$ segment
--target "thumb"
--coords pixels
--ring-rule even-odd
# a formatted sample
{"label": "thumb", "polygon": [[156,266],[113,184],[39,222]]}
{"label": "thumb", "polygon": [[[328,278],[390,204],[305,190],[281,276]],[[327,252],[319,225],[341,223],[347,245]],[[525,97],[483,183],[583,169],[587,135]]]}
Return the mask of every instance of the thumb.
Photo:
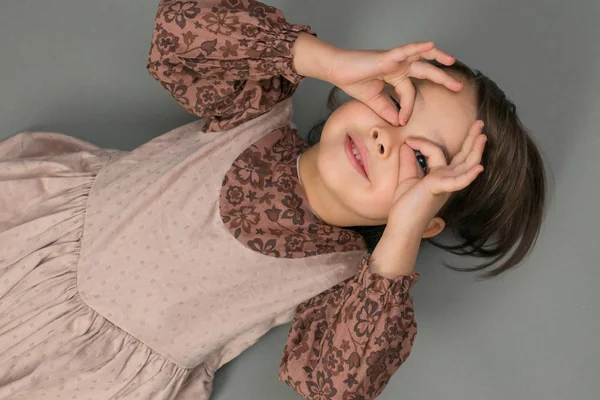
{"label": "thumb", "polygon": [[406,144],[402,144],[400,151],[400,163],[399,184],[408,179],[414,179],[418,178],[417,169],[417,162],[416,157],[412,148]]}

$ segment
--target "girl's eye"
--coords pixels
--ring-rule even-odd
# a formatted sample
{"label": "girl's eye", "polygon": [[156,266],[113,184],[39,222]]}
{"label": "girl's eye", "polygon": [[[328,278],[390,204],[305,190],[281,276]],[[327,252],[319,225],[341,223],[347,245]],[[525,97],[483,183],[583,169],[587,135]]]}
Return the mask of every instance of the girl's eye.
{"label": "girl's eye", "polygon": [[416,158],[419,163],[425,174],[426,176],[429,170],[426,157],[419,151],[418,150],[414,150]]}
{"label": "girl's eye", "polygon": [[400,107],[401,108],[399,103],[395,98],[394,96],[390,96],[391,99],[398,111],[400,111]]}

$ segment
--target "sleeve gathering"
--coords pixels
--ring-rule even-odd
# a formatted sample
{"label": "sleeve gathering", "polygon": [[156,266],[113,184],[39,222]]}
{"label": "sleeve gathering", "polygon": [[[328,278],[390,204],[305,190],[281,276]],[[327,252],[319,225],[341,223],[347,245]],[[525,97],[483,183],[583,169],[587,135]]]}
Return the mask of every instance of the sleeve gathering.
{"label": "sleeve gathering", "polygon": [[267,112],[276,104],[291,96],[303,78],[294,71],[291,50],[300,32],[306,32],[314,35],[309,26],[290,24],[279,10],[254,0],[210,0],[188,1],[161,0],[157,11],[152,42],[147,67],[150,74],[189,112],[207,120],[207,131],[220,131],[229,129]]}
{"label": "sleeve gathering", "polygon": [[279,380],[285,383],[306,399],[373,399],[382,392],[392,375],[406,360],[410,354],[417,330],[412,300],[409,290],[420,277],[416,271],[408,276],[400,276],[393,279],[386,278],[370,271],[367,254],[361,262],[360,272],[355,276],[310,299],[297,307],[280,365]]}

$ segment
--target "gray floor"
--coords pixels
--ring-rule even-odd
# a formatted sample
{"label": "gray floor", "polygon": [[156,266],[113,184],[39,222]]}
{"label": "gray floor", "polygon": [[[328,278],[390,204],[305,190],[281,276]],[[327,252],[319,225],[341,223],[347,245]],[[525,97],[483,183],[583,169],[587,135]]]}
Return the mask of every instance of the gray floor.
{"label": "gray floor", "polygon": [[[523,266],[491,282],[477,283],[472,276],[443,269],[440,259],[455,260],[428,246],[420,255],[417,268],[423,277],[413,291],[419,331],[412,355],[390,382],[381,399],[597,399],[600,391],[600,251],[599,247],[600,149],[600,46],[600,4],[597,0],[566,2],[561,1],[479,0],[367,1],[361,0],[272,0],[267,3],[282,9],[291,22],[310,24],[322,39],[347,48],[388,48],[412,41],[432,39],[442,48],[493,77],[517,104],[520,115],[540,144],[551,173],[551,205],[538,245]],[[130,149],[193,119],[144,71],[157,1],[5,0],[0,5],[0,139],[24,130],[45,130],[66,133],[107,147]],[[277,369],[288,326],[271,331],[264,339],[218,372],[214,399],[293,399],[298,397],[277,380]],[[324,114],[327,85],[306,80],[295,95],[295,120],[302,133]]]}

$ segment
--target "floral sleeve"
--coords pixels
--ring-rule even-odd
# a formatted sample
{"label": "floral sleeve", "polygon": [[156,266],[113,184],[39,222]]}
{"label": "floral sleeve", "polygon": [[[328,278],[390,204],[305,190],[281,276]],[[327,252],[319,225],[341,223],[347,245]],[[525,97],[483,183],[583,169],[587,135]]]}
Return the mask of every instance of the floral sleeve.
{"label": "floral sleeve", "polygon": [[411,295],[408,290],[419,278],[419,274],[415,272],[408,276],[400,276],[394,279],[385,278],[369,270],[368,255],[363,258],[359,274],[309,300],[297,307],[281,362],[278,379],[285,383],[306,399],[317,400],[366,400],[376,398],[383,390],[393,374],[406,360],[410,354],[417,330]]}
{"label": "floral sleeve", "polygon": [[314,35],[309,26],[288,24],[282,12],[277,9],[253,0],[209,0],[189,1],[161,0],[158,7],[148,65],[149,72],[186,110],[209,121],[208,131],[226,130],[269,111],[275,104],[291,96],[302,79],[293,69],[291,49],[299,33],[304,31]]}

